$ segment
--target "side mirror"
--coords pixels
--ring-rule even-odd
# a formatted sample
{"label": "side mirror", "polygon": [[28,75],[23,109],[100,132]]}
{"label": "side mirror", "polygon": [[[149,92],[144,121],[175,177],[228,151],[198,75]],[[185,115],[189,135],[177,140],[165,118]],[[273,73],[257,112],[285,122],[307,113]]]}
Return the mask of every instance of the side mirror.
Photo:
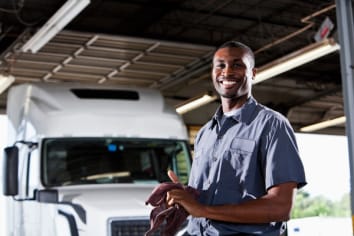
{"label": "side mirror", "polygon": [[57,203],[59,202],[58,197],[58,191],[56,190],[45,189],[43,190],[37,190],[35,196],[35,197],[38,202],[45,203]]}
{"label": "side mirror", "polygon": [[6,196],[14,196],[18,194],[18,147],[15,146],[5,147],[4,152],[3,175],[3,194]]}

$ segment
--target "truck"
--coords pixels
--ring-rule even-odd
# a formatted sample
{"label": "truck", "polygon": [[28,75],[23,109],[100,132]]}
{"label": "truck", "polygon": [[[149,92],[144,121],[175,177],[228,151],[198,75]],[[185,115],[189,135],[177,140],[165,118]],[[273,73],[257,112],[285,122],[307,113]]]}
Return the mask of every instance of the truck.
{"label": "truck", "polygon": [[[182,183],[187,183],[192,161],[187,129],[182,119],[173,108],[167,105],[162,95],[157,89],[109,85],[105,86],[65,83],[37,83],[15,84],[9,91],[6,111],[8,118],[8,144],[4,150],[3,171],[3,194],[6,198],[7,224],[7,236],[99,236],[143,235],[150,227],[150,218],[151,206],[146,206],[145,202],[158,184],[169,180],[167,170],[174,170]],[[183,224],[177,235],[182,235],[186,229]]]}

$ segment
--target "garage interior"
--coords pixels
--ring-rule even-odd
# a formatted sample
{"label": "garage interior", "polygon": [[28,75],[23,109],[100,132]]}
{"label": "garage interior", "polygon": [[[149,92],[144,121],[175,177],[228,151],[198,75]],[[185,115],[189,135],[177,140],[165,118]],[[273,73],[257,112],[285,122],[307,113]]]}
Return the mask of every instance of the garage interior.
{"label": "garage interior", "polygon": [[[253,96],[261,103],[284,114],[288,119],[296,132],[306,132],[301,128],[320,122],[335,119],[339,122],[326,127],[310,131],[311,133],[345,135],[345,124],[343,98],[335,2],[322,0],[229,0],[225,1],[209,0],[196,0],[192,1],[180,0],[53,0],[49,1],[31,0],[1,1],[0,10],[0,74],[4,77],[10,74],[15,79],[11,86],[22,83],[33,82],[58,83],[73,82],[103,85],[126,85],[157,88],[161,92],[171,106],[177,106],[204,94],[215,95],[210,77],[211,61],[215,49],[225,41],[234,40],[244,42],[254,50],[256,57],[256,66],[259,72],[266,72],[278,65],[323,47],[329,49],[318,56],[298,59],[298,65],[291,61],[289,67],[272,75],[257,78],[253,88]],[[215,96],[212,101],[202,106],[183,114],[183,118],[190,131],[196,130],[211,118],[220,102]],[[30,45],[37,33],[61,13],[68,18],[69,11],[73,18],[63,26],[58,24],[50,27],[59,30],[38,49]],[[0,96],[0,112],[6,114],[7,89]],[[44,40],[44,35],[38,38]]]}

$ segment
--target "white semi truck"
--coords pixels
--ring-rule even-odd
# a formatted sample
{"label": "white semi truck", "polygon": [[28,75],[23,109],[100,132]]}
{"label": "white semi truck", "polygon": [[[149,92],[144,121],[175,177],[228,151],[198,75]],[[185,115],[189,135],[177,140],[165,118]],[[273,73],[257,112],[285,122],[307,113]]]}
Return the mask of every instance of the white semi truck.
{"label": "white semi truck", "polygon": [[[168,169],[173,170],[183,183],[187,182],[191,164],[191,157],[186,128],[180,116],[165,104],[162,96],[158,91],[149,89],[121,87],[92,87],[87,85],[35,83],[14,86],[8,93],[7,113],[9,121],[9,146],[4,149],[3,193],[6,197],[7,205],[7,236],[142,236],[150,227],[149,216],[151,209],[145,202],[155,186],[160,182],[169,181],[166,174]],[[183,235],[183,226],[178,234]]]}

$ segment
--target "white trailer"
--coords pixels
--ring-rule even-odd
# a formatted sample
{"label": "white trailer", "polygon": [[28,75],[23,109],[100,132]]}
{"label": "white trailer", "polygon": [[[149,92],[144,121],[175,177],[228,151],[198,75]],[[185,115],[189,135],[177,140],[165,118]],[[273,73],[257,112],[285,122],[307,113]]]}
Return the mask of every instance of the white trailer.
{"label": "white trailer", "polygon": [[3,190],[7,203],[7,236],[96,236],[143,235],[149,228],[149,216],[151,209],[145,203],[153,188],[160,182],[169,181],[166,173],[169,168],[176,172],[182,182],[187,182],[191,164],[191,158],[186,127],[179,115],[165,104],[162,96],[157,90],[123,87],[96,87],[74,84],[63,84],[35,83],[14,86],[8,93],[7,113],[9,120],[9,144],[4,153],[4,175]]}

